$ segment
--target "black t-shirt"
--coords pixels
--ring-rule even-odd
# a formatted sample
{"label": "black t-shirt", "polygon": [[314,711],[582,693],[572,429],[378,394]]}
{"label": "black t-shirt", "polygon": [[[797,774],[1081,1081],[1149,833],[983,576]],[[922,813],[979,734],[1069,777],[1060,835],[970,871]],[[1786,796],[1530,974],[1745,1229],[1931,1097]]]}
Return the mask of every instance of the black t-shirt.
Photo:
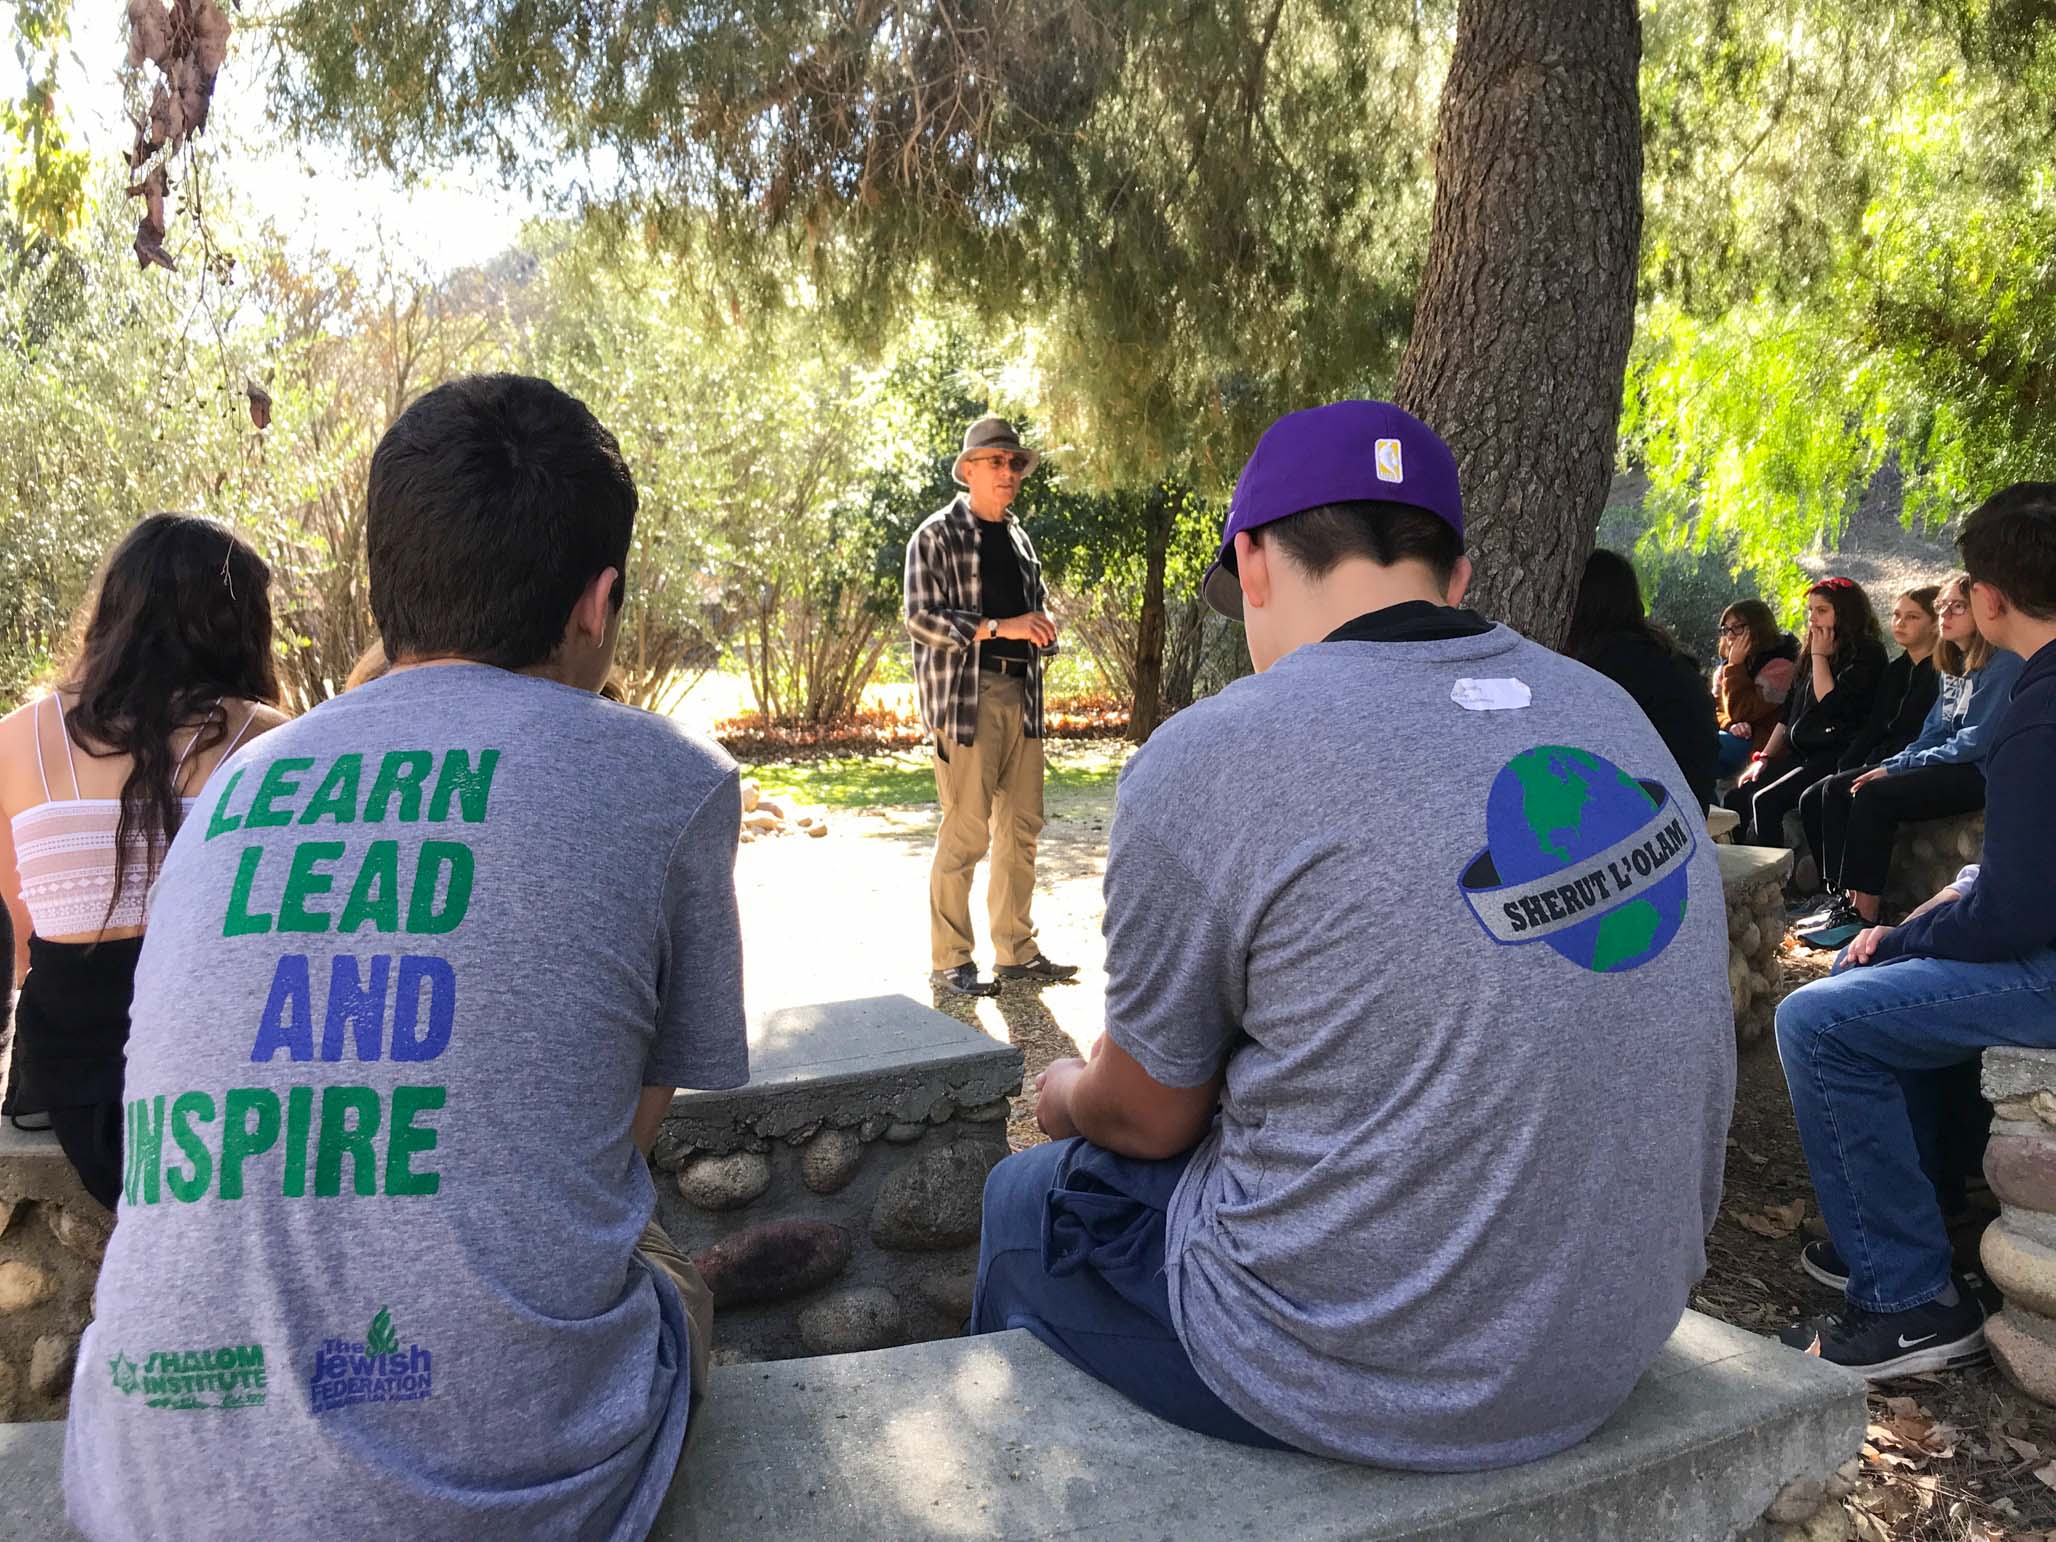
{"label": "black t-shirt", "polygon": [[[984,617],[1005,620],[1026,613],[1030,609],[1020,562],[1007,521],[978,520],[981,598]],[[1032,656],[1031,645],[1023,640],[1002,638],[982,642],[983,656],[1027,660]]]}
{"label": "black t-shirt", "polygon": [[1490,632],[1493,624],[1473,611],[1421,601],[1406,601],[1358,616],[1324,637],[1323,642],[1411,642],[1448,640]]}

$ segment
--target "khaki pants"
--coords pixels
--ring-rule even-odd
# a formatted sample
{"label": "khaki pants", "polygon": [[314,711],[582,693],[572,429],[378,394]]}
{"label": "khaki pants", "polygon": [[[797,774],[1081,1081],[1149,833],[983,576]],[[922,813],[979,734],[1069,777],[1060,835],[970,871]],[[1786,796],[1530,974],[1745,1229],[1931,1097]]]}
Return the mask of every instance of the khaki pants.
{"label": "khaki pants", "polygon": [[974,946],[969,904],[975,866],[990,852],[988,904],[990,931],[998,965],[1026,964],[1039,954],[1031,913],[1037,845],[1043,822],[1043,742],[1025,735],[1025,682],[1021,677],[984,671],[981,675],[974,744],[936,743],[934,767],[942,816],[931,874],[931,956],[933,969],[943,972],[973,961]]}
{"label": "khaki pants", "polygon": [[652,1218],[637,1245],[637,1252],[677,1285],[689,1327],[690,1381],[692,1399],[696,1402],[704,1392],[709,1363],[714,1306],[711,1291],[691,1261],[677,1247],[657,1221]]}

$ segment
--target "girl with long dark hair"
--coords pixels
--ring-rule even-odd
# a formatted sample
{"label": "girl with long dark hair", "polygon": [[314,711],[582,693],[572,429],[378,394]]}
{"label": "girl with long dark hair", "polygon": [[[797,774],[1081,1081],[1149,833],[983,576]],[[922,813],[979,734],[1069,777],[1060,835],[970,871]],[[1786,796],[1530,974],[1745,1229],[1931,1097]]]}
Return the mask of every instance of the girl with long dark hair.
{"label": "girl with long dark hair", "polygon": [[1807,630],[1785,719],[1741,771],[1725,804],[1739,816],[1738,843],[1783,846],[1783,818],[1795,810],[1805,790],[1835,772],[1844,749],[1867,721],[1887,662],[1875,613],[1862,586],[1845,577],[1829,577],[1814,583],[1806,593]]}
{"label": "girl with long dark hair", "polygon": [[1703,814],[1711,798],[1716,775],[1717,730],[1712,699],[1692,657],[1663,628],[1647,619],[1636,570],[1625,556],[1604,548],[1591,553],[1584,571],[1564,652],[1620,685],[1632,697],[1669,748]]}
{"label": "girl with long dark hair", "polygon": [[78,648],[55,691],[0,719],[0,891],[14,919],[17,965],[25,965],[4,1112],[15,1120],[44,1115],[88,1191],[112,1209],[121,1181],[121,1088],[129,1006],[152,882],[176,832],[212,770],[239,745],[283,721],[273,659],[268,567],[251,548],[214,520],[162,513],[142,520],[107,558]]}
{"label": "girl with long dark hair", "polygon": [[1837,778],[1823,809],[1824,881],[1839,895],[1816,929],[1800,933],[1800,941],[1819,949],[1839,948],[1879,920],[1895,836],[1902,823],[1980,812],[1985,806],[1984,754],[2025,664],[2018,656],[1996,649],[1980,633],[1972,610],[1968,575],[1958,572],[1944,583],[1940,607],[1941,635],[1934,656],[1942,674],[1938,695],[1913,741],[1851,779]]}

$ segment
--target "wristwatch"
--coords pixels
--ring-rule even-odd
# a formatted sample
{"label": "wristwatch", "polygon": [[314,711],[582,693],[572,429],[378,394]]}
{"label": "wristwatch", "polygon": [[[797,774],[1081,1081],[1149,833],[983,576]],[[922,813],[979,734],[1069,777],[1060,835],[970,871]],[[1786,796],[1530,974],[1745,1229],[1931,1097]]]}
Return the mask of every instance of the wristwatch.
{"label": "wristwatch", "polygon": [[1000,622],[997,618],[989,618],[983,623],[984,635],[989,639],[998,639]]}

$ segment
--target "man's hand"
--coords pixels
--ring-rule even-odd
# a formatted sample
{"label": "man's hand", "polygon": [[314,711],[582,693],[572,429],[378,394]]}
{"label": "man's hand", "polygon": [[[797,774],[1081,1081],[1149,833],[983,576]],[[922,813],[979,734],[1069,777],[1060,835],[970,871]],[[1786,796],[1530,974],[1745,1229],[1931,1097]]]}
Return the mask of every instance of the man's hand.
{"label": "man's hand", "polygon": [[1858,934],[1835,964],[1832,972],[1839,973],[1849,968],[1865,966],[1870,963],[1880,942],[1893,928],[1889,926],[1879,925],[1867,928]]}
{"label": "man's hand", "polygon": [[1050,646],[1056,639],[1056,629],[1049,616],[1040,612],[1032,612],[999,620],[997,635],[1001,638],[1027,642],[1038,648]]}
{"label": "man's hand", "polygon": [[1886,778],[1890,773],[1882,767],[1874,767],[1864,772],[1851,783],[1850,790],[1852,795],[1864,787],[1876,781]]}
{"label": "man's hand", "polygon": [[1086,1068],[1086,1061],[1075,1057],[1066,1057],[1052,1062],[1036,1079],[1037,1094],[1036,1116],[1039,1127],[1053,1140],[1067,1139],[1079,1134],[1070,1106],[1072,1088]]}

